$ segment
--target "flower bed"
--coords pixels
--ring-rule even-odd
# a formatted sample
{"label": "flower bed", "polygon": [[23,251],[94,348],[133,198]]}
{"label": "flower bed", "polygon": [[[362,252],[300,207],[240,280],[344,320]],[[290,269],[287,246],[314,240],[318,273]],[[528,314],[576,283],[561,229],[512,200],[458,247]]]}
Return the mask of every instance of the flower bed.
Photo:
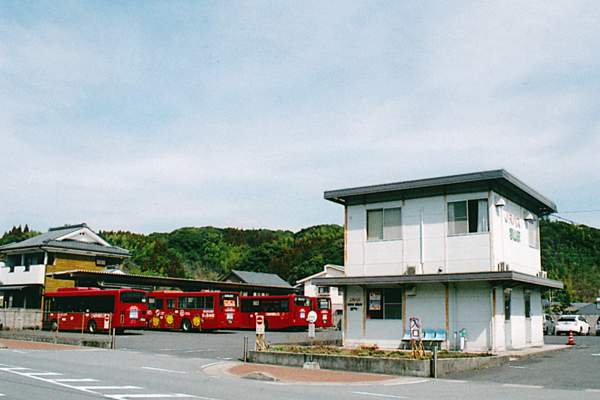
{"label": "flower bed", "polygon": [[491,354],[466,353],[439,351],[437,362],[433,359],[432,353],[428,351],[424,356],[417,359],[411,357],[412,351],[389,351],[381,350],[374,346],[363,346],[355,349],[327,346],[315,346],[311,355],[311,346],[300,346],[276,345],[265,351],[249,351],[248,360],[253,363],[257,363],[297,367],[302,367],[308,362],[316,362],[323,369],[371,373],[425,377],[437,377],[449,374],[501,365],[509,361],[509,356],[495,356]]}
{"label": "flower bed", "polygon": [[[329,355],[362,356],[367,357],[402,358],[412,358],[412,351],[408,350],[384,350],[380,349],[376,346],[362,346],[355,348],[347,348],[335,346],[327,346],[317,345],[312,348],[312,354]],[[455,358],[489,357],[494,355],[489,353],[478,353],[452,352],[444,350],[439,350],[437,359]],[[269,348],[269,351],[305,354],[311,354],[311,346],[283,345],[274,345]],[[429,351],[425,351],[425,356],[416,358],[426,360],[433,358],[433,352]]]}

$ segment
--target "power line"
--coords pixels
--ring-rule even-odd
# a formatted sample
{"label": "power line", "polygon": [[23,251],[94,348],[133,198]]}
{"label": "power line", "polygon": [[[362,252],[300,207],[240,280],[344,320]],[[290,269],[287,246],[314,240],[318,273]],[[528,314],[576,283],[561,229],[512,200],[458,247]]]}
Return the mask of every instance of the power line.
{"label": "power line", "polygon": [[587,213],[600,212],[600,210],[577,210],[575,211],[561,211],[556,213],[561,214],[579,213]]}

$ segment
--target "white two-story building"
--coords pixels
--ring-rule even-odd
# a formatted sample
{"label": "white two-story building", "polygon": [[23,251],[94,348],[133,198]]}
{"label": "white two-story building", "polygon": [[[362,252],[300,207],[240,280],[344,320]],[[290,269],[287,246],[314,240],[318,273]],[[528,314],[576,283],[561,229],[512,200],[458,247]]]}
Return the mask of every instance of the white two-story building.
{"label": "white two-story building", "polygon": [[495,351],[541,345],[543,341],[541,295],[544,290],[564,287],[562,282],[548,279],[541,269],[538,218],[556,212],[556,205],[503,170],[484,172],[331,191],[325,192],[325,199],[341,204],[345,207],[345,277],[315,278],[312,283],[319,286],[336,286],[344,288],[344,344],[348,346],[377,345],[382,348],[400,348],[411,317],[419,317],[423,331],[436,330],[444,348],[457,349],[464,332],[464,349],[471,351]]}

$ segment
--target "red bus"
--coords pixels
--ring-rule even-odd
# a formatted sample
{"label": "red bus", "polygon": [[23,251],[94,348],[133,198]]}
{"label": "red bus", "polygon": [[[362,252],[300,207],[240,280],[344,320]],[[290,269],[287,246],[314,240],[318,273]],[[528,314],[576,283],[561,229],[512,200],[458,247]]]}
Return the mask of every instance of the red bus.
{"label": "red bus", "polygon": [[192,292],[170,291],[155,291],[148,294],[148,329],[180,329],[186,332],[195,329],[205,331],[211,331],[222,329],[240,328],[241,319],[239,294],[226,292]]}
{"label": "red bus", "polygon": [[114,328],[117,333],[121,333],[126,329],[143,329],[146,325],[146,293],[141,290],[135,290],[127,288],[117,289],[106,289],[83,287],[59,288],[57,292],[45,292],[45,303],[43,325],[53,331],[59,330],[87,330],[90,334],[99,331],[107,331]]}
{"label": "red bus", "polygon": [[296,295],[282,295],[278,296],[253,296],[241,297],[241,311],[242,317],[241,328],[246,329],[255,329],[255,315],[260,314],[264,316],[265,329],[275,330],[282,329],[287,329],[306,330],[308,326],[306,318],[311,309],[311,301],[309,297]]}
{"label": "red bus", "polygon": [[331,299],[327,297],[311,297],[312,306],[312,310],[317,313],[317,319],[315,323],[315,327],[329,327],[333,326],[332,315],[331,303]]}

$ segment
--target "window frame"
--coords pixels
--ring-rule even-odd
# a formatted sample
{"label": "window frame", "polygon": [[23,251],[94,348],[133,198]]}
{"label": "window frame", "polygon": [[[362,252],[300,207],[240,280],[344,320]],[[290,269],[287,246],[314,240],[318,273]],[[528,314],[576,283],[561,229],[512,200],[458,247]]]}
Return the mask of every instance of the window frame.
{"label": "window frame", "polygon": [[539,228],[539,220],[537,216],[533,216],[534,220],[526,220],[526,224],[528,233],[529,247],[539,250],[540,249]]}
{"label": "window frame", "polygon": [[[366,240],[370,242],[379,241],[385,241],[402,240],[403,235],[402,212],[402,206],[397,207],[385,207],[369,209],[366,210]],[[386,211],[390,215],[386,219]],[[397,221],[394,221],[394,217],[397,217]],[[381,217],[376,216],[380,213]],[[377,217],[378,221],[373,219]],[[397,212],[397,215],[393,215]]]}
{"label": "window frame", "polygon": [[[458,236],[490,233],[489,198],[475,198],[473,199],[467,199],[452,201],[447,201],[447,210],[446,214],[447,232],[447,236]],[[464,203],[465,215],[456,216],[454,204]],[[482,220],[479,214],[482,202],[485,202],[485,220]],[[459,230],[459,222],[464,222],[466,229],[465,231]],[[473,216],[473,210],[475,210],[477,214]],[[479,225],[483,225],[481,231]],[[451,219],[451,209],[453,214]]]}
{"label": "window frame", "polygon": [[[370,320],[391,320],[398,321],[403,319],[403,292],[401,288],[371,288],[367,290],[366,305],[366,318]],[[399,310],[399,317],[393,317],[398,315]]]}

